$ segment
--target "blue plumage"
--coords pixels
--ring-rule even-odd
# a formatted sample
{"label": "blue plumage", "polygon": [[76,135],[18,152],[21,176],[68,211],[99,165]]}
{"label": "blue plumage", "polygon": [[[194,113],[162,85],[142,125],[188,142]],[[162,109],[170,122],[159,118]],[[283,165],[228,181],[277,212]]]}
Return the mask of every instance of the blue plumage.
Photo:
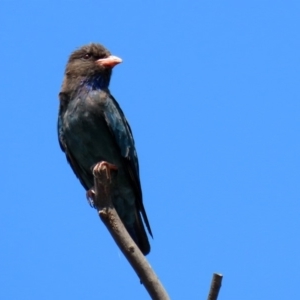
{"label": "blue plumage", "polygon": [[71,55],[66,68],[65,77],[60,94],[60,105],[58,121],[58,133],[60,145],[65,154],[74,172],[86,190],[93,188],[93,177],[90,166],[102,161],[106,161],[118,167],[117,183],[113,193],[113,203],[122,221],[130,234],[145,255],[151,250],[141,217],[141,214],[151,236],[151,231],[142,200],[142,194],[139,176],[139,165],[131,129],[120,107],[108,90],[112,67],[119,62],[118,58],[114,57],[102,46],[98,44],[91,44],[76,51]]}

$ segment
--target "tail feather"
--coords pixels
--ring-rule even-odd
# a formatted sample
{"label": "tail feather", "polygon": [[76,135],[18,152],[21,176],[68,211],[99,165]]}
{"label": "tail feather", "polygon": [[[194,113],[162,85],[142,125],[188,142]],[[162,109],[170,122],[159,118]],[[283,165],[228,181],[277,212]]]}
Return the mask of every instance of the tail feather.
{"label": "tail feather", "polygon": [[150,250],[150,245],[145,229],[144,225],[142,221],[140,213],[136,210],[135,213],[136,216],[135,221],[132,227],[127,229],[130,235],[137,245],[143,254],[145,255],[149,254]]}

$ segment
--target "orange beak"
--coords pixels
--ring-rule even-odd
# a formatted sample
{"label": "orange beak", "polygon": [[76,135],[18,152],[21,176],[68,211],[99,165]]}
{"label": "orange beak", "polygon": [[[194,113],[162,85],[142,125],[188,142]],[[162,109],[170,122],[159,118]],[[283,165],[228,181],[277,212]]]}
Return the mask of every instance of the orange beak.
{"label": "orange beak", "polygon": [[110,55],[112,56],[106,57],[108,58],[98,59],[96,62],[96,64],[106,67],[112,68],[116,65],[122,62],[122,59],[116,56]]}

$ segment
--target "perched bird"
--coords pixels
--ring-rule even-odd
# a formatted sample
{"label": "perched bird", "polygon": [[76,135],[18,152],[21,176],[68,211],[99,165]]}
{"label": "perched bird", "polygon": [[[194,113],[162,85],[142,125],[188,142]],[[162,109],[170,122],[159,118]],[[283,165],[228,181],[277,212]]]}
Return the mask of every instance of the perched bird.
{"label": "perched bird", "polygon": [[113,204],[127,230],[145,256],[150,252],[150,245],[143,224],[143,220],[151,236],[151,230],[142,200],[142,193],[139,175],[139,167],[137,155],[131,129],[119,105],[108,90],[113,67],[123,61],[119,58],[111,55],[109,51],[100,44],[93,43],[82,47],[71,54],[67,63],[63,82],[59,96],[60,103],[58,121],[58,134],[60,146],[73,170],[88,193],[93,187],[94,181],[91,167],[99,162],[107,162],[118,167],[116,183],[112,197]]}

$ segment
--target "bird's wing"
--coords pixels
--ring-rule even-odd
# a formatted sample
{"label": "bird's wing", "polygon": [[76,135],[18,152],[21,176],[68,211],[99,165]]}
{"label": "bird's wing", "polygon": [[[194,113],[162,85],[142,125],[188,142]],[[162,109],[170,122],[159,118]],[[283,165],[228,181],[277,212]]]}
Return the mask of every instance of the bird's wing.
{"label": "bird's wing", "polygon": [[[142,199],[142,193],[140,181],[139,176],[139,168],[138,159],[134,143],[132,132],[130,126],[127,121],[123,112],[117,102],[109,92],[107,92],[103,112],[107,125],[116,142],[120,149],[126,165],[128,173],[134,185],[137,197],[137,209],[141,212],[146,226],[151,236],[152,234],[150,226],[144,207]],[[94,97],[98,99],[99,95],[97,91],[94,91],[88,94],[90,97]]]}
{"label": "bird's wing", "polygon": [[66,108],[64,96],[62,93],[59,95],[61,103],[60,104],[58,120],[57,124],[57,128],[59,144],[61,149],[66,155],[67,160],[71,167],[74,173],[81,183],[86,190],[88,190],[89,189],[84,180],[84,177],[89,178],[91,174],[87,174],[85,170],[78,164],[76,160],[72,154],[65,141],[63,129],[62,124],[62,116]]}

